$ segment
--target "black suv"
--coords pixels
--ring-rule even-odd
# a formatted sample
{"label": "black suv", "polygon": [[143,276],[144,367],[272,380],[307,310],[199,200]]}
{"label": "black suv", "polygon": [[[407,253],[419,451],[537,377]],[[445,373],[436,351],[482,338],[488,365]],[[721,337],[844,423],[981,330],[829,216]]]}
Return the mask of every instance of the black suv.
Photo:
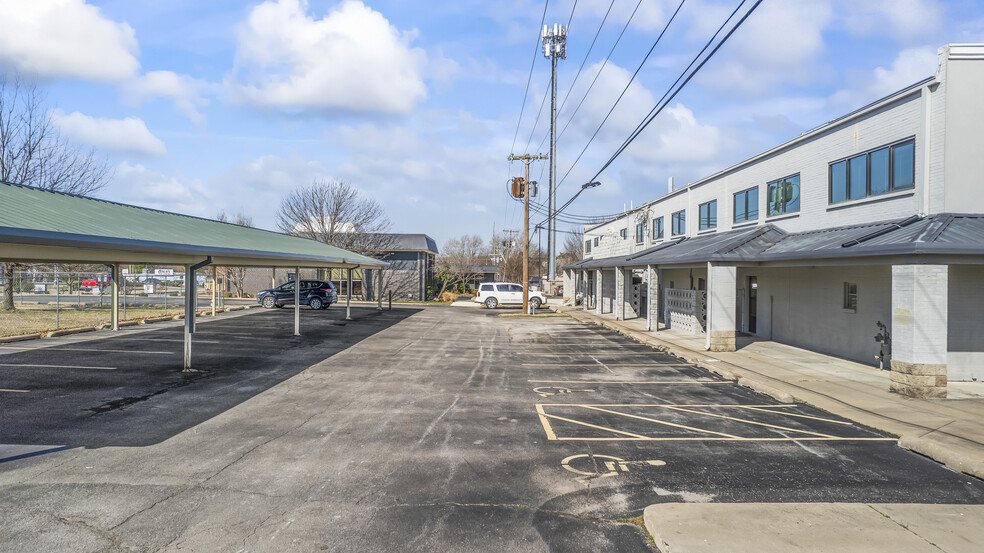
{"label": "black suv", "polygon": [[[307,305],[316,310],[325,309],[337,301],[337,294],[332,283],[323,281],[302,280],[300,291],[300,305]],[[295,292],[295,281],[290,281],[276,288],[260,291],[257,295],[257,300],[264,308],[279,308],[294,302]]]}

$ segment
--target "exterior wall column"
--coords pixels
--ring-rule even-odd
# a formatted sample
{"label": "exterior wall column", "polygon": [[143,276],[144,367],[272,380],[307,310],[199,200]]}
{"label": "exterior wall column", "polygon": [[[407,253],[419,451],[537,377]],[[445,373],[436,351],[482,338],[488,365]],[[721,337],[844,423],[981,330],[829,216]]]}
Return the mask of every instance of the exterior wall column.
{"label": "exterior wall column", "polygon": [[582,293],[582,310],[588,310],[589,301],[588,278],[588,274],[587,270],[582,270],[582,280],[581,284],[583,292]]}
{"label": "exterior wall column", "polygon": [[647,315],[646,328],[648,332],[658,328],[659,281],[658,274],[652,265],[647,265],[646,272],[647,300],[646,311]]}
{"label": "exterior wall column", "polygon": [[708,326],[709,350],[717,352],[731,352],[736,351],[736,335],[737,287],[737,268],[733,266],[708,265]]}
{"label": "exterior wall column", "polygon": [[575,282],[576,278],[576,274],[572,271],[565,268],[562,272],[563,274],[563,294],[561,298],[563,304],[568,304],[573,305],[576,288]]}
{"label": "exterior wall column", "polygon": [[892,309],[891,334],[892,350],[890,391],[913,397],[946,397],[947,389],[948,295],[948,265],[894,265],[892,269]]}
{"label": "exterior wall column", "polygon": [[602,269],[595,269],[595,314],[601,315],[602,311],[602,307],[603,303],[602,298],[603,289],[602,286]]}
{"label": "exterior wall column", "polygon": [[626,287],[625,276],[625,269],[616,267],[615,270],[615,277],[616,281],[614,314],[616,320],[625,320],[625,291]]}

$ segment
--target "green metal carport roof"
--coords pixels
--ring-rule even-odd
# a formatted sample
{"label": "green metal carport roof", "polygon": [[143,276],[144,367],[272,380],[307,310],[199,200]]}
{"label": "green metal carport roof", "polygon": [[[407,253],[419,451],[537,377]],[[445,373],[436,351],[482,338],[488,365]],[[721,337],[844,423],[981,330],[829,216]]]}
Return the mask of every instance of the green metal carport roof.
{"label": "green metal carport roof", "polygon": [[210,255],[214,264],[226,266],[295,267],[383,267],[387,263],[313,240],[211,220],[19,185],[0,182],[0,260],[96,263],[145,263],[183,265],[195,264]]}

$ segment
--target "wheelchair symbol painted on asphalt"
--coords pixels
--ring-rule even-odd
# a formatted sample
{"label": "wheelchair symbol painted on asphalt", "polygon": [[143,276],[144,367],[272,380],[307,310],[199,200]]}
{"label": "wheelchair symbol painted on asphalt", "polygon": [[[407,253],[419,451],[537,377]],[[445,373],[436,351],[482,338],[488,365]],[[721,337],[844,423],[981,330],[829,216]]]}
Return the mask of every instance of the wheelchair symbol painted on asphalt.
{"label": "wheelchair symbol painted on asphalt", "polygon": [[533,391],[542,398],[550,397],[556,395],[562,395],[580,392],[595,392],[595,390],[588,389],[580,390],[574,390],[565,387],[551,386],[534,387]]}
{"label": "wheelchair symbol painted on asphalt", "polygon": [[660,460],[628,461],[615,456],[603,455],[578,454],[567,457],[562,462],[562,467],[566,470],[582,475],[574,479],[586,485],[590,480],[618,476],[619,473],[630,473],[630,465],[639,466],[650,466],[654,467],[665,466],[667,462]]}

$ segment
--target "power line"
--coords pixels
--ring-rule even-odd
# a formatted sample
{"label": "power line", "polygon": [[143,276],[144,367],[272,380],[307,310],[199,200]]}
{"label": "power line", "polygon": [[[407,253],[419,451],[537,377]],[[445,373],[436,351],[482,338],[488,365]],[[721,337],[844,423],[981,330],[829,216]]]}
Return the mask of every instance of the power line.
{"label": "power line", "polygon": [[[682,0],[665,25],[663,29],[654,42],[648,53],[639,64],[629,80],[602,121],[589,139],[587,143],[579,154],[558,185],[558,186],[564,182],[609,118],[651,55],[682,8],[686,0]],[[592,178],[587,181],[589,182],[596,180]]]}
{"label": "power line", "polygon": [[[588,182],[594,181],[639,135],[686,85],[757,8],[763,0],[758,0],[728,32],[703,60],[688,75],[687,71],[692,67],[741,8],[747,0],[743,0],[739,5],[718,29],[707,43],[652,109],[643,120],[597,173]],[[557,210],[560,212],[573,202],[580,192],[580,191]],[[674,91],[674,87],[683,79],[682,83]]]}
{"label": "power line", "polygon": [[[597,178],[639,135],[688,83],[756,9],[763,0],[757,0],[755,3],[710,52],[671,94],[669,89],[657,104],[605,164],[590,180]],[[742,0],[738,7],[718,30],[708,43],[688,66],[688,70],[707,48],[724,27],[744,4],[746,0]],[[671,86],[671,90],[683,76],[682,74]]]}
{"label": "power line", "polygon": [[[511,149],[514,150],[515,144],[522,119],[524,113],[530,85],[532,78],[534,65],[540,48],[540,41],[539,38],[536,42],[527,83],[520,114],[517,124]],[[550,0],[546,0],[545,3],[540,25],[542,27]]]}

